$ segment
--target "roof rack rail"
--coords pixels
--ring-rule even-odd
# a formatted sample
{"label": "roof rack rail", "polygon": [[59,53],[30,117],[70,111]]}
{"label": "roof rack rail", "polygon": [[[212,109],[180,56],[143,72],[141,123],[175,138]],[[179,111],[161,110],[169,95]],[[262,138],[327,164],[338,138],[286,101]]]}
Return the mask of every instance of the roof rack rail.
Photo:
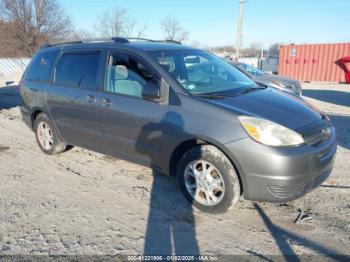
{"label": "roof rack rail", "polygon": [[130,43],[127,38],[119,37],[112,37],[112,39],[114,42],[121,43]]}
{"label": "roof rack rail", "polygon": [[68,44],[76,44],[85,43],[100,42],[104,42],[113,41],[117,43],[129,43],[129,42],[126,38],[118,37],[113,37],[111,38],[88,38],[84,39],[68,40],[58,41],[50,42],[42,46],[41,48],[44,48],[56,46]]}
{"label": "roof rack rail", "polygon": [[166,42],[173,43],[177,44],[182,45],[182,43],[178,41],[174,40],[170,40],[168,39],[164,41]]}
{"label": "roof rack rail", "polygon": [[134,37],[125,38],[128,40],[138,40],[142,41],[157,42],[167,42],[177,44],[182,45],[181,42],[180,42],[173,40],[157,40],[144,38]]}
{"label": "roof rack rail", "polygon": [[154,42],[158,42],[156,40],[144,38],[136,37],[129,37],[125,39],[130,40],[134,40],[145,41]]}
{"label": "roof rack rail", "polygon": [[45,48],[62,45],[75,44],[85,43],[100,42],[108,42],[112,41],[116,43],[130,43],[129,39],[130,40],[136,40],[154,42],[165,42],[177,44],[181,45],[181,43],[177,41],[173,40],[153,40],[151,39],[134,37],[126,38],[115,36],[117,37],[107,38],[88,38],[84,39],[68,40],[50,42],[41,46],[41,48]]}

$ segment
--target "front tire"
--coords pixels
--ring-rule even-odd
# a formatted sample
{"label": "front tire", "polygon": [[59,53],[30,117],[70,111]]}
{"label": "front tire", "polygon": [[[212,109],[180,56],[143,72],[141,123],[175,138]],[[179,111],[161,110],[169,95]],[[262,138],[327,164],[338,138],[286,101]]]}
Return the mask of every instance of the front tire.
{"label": "front tire", "polygon": [[61,141],[60,140],[51,120],[50,120],[46,114],[42,113],[40,113],[35,120],[34,129],[36,137],[36,140],[40,148],[45,154],[52,155],[58,154],[64,152],[66,148],[66,144],[65,144]]}
{"label": "front tire", "polygon": [[211,145],[203,145],[192,148],[184,154],[179,163],[177,171],[177,180],[182,191],[188,200],[199,209],[205,212],[214,213],[218,213],[223,212],[232,207],[237,203],[240,197],[241,190],[239,180],[236,171],[226,155],[217,148]]}

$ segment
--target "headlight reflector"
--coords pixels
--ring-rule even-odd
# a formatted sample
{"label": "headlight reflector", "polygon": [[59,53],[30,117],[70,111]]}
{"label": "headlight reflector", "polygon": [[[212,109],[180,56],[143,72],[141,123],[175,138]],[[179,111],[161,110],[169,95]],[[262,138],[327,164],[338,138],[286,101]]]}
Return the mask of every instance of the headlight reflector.
{"label": "headlight reflector", "polygon": [[275,123],[268,120],[259,118],[244,116],[240,116],[239,119],[242,125],[251,138],[263,144],[271,146],[293,146],[302,144],[304,141],[303,137],[298,133],[290,129]]}

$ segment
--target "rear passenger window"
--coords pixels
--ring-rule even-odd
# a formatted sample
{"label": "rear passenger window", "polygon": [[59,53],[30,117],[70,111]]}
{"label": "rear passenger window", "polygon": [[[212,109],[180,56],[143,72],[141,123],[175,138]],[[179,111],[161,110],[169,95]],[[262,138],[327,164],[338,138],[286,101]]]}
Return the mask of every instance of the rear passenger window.
{"label": "rear passenger window", "polygon": [[76,87],[93,90],[97,89],[98,85],[97,83],[98,79],[98,70],[99,64],[100,52],[86,52],[82,53],[67,53],[62,55],[56,69],[55,84]]}
{"label": "rear passenger window", "polygon": [[51,71],[56,58],[59,51],[58,50],[54,50],[54,51],[45,52],[41,52],[36,55],[30,65],[24,77],[25,80],[34,81],[41,81],[46,82],[50,80]]}

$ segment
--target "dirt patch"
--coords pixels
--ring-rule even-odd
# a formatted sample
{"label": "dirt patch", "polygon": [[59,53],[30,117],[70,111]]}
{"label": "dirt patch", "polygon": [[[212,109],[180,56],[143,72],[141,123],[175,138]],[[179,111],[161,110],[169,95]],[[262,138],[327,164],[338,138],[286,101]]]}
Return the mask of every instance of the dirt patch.
{"label": "dirt patch", "polygon": [[0,144],[0,152],[4,152],[10,149],[10,147],[5,146],[1,146]]}

